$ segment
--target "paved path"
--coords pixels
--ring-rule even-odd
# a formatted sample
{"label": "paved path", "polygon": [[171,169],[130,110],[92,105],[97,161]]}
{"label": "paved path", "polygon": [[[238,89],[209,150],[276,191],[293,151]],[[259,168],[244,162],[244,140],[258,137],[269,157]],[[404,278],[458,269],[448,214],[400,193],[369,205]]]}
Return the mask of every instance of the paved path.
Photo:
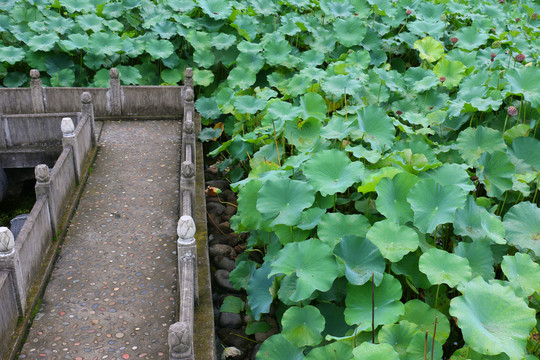
{"label": "paved path", "polygon": [[180,141],[179,123],[171,121],[145,121],[141,122],[105,122],[100,140],[101,148],[76,212],[72,220],[60,255],[54,269],[39,310],[19,359],[168,359],[167,330],[175,318],[176,266],[175,240],[178,215],[178,172]]}

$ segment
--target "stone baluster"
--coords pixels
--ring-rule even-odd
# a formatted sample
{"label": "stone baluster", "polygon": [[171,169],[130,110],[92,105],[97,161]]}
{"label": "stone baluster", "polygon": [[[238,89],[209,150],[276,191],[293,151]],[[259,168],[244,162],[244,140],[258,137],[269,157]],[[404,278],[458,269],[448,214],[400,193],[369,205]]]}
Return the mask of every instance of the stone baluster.
{"label": "stone baluster", "polygon": [[31,94],[33,109],[33,113],[44,113],[45,111],[43,91],[43,87],[42,82],[40,78],[40,72],[36,69],[31,69],[30,72],[31,81],[30,82]]}
{"label": "stone baluster", "polygon": [[70,147],[72,151],[73,155],[73,159],[75,172],[75,178],[77,184],[80,180],[80,172],[79,165],[81,162],[79,151],[79,145],[77,137],[75,135],[75,127],[73,122],[71,118],[66,117],[61,120],[61,129],[63,134],[62,143],[64,149]]}
{"label": "stone baluster", "polygon": [[180,295],[179,321],[171,325],[168,332],[169,352],[169,356],[170,360],[194,360],[193,341],[194,307],[198,300],[198,280],[196,262],[196,255],[197,251],[195,238],[196,230],[195,224],[192,217],[184,214],[179,220],[177,230],[178,235],[177,250],[178,257],[179,285],[178,292]]}
{"label": "stone baluster", "polygon": [[195,155],[196,143],[196,138],[195,123],[193,122],[194,108],[193,73],[192,68],[187,68],[185,72],[184,95],[184,112],[182,138],[182,158],[180,184],[181,194],[180,198],[182,215],[187,215],[194,216],[195,196],[195,180],[196,159]]}
{"label": "stone baluster", "polygon": [[107,94],[110,115],[115,116],[120,116],[122,112],[122,108],[121,89],[118,68],[111,68],[109,72],[110,78],[110,86],[109,90]]}
{"label": "stone baluster", "polygon": [[27,307],[26,300],[26,290],[20,264],[18,252],[15,248],[15,240],[13,235],[7,227],[0,227],[0,270],[7,270],[10,272],[13,283],[18,310],[20,316],[24,316]]}
{"label": "stone baluster", "polygon": [[44,164],[40,164],[35,167],[35,172],[36,184],[35,186],[36,198],[39,198],[41,196],[46,196],[48,199],[49,210],[51,223],[52,233],[56,234],[58,230],[58,221],[55,209],[54,197],[52,193],[52,188],[50,176],[50,170],[48,166]]}
{"label": "stone baluster", "polygon": [[95,145],[96,143],[95,130],[94,111],[94,107],[92,101],[92,95],[88,92],[83,92],[81,95],[81,110],[83,117],[88,115],[91,127],[91,136],[92,144]]}

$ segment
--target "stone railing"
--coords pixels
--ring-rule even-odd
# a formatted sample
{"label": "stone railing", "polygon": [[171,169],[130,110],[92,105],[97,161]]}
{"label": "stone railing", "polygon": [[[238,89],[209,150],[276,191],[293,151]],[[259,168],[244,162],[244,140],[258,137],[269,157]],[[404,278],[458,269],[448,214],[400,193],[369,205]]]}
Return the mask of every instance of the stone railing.
{"label": "stone railing", "polygon": [[121,86],[119,72],[115,67],[109,70],[110,82],[109,88],[54,87],[43,87],[39,71],[35,69],[30,71],[31,82],[29,88],[0,88],[0,115],[55,113],[79,111],[75,107],[82,92],[89,92],[93,99],[95,115],[96,119],[109,118],[136,118],[141,119],[148,118],[155,119],[178,118],[177,114],[183,114],[183,86]]}
{"label": "stone railing", "polygon": [[178,321],[170,326],[168,338],[169,346],[169,356],[170,360],[188,359],[193,360],[195,355],[193,334],[194,324],[194,308],[198,302],[197,247],[195,236],[196,228],[194,220],[195,207],[195,186],[196,158],[195,154],[196,144],[196,132],[194,120],[194,98],[192,74],[192,69],[186,69],[184,92],[184,120],[182,128],[182,137],[180,183],[180,206],[181,216],[177,226],[178,239],[177,243],[178,265],[178,290],[179,298]]}
{"label": "stone railing", "polygon": [[72,118],[65,117],[55,125],[62,133],[62,143],[63,149],[52,170],[45,163],[35,166],[36,187],[36,202],[18,235],[15,240],[10,230],[4,227],[0,228],[0,356],[12,351],[10,342],[19,317],[24,318],[28,316],[32,307],[28,302],[34,286],[43,287],[45,275],[41,270],[54,239],[60,228],[60,220],[67,208],[75,188],[81,179],[83,170],[88,167],[88,159],[96,144],[93,131],[94,121],[91,95],[86,92],[81,95],[82,112],[74,114],[79,118],[76,128]]}

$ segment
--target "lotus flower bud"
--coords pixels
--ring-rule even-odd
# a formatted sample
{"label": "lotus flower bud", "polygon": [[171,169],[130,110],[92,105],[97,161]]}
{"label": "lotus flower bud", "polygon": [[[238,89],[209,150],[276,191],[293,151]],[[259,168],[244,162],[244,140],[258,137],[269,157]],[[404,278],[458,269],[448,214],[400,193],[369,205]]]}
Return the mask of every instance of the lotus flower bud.
{"label": "lotus flower bud", "polygon": [[518,114],[518,110],[513,106],[509,106],[507,110],[508,114],[508,115],[512,117],[517,115]]}

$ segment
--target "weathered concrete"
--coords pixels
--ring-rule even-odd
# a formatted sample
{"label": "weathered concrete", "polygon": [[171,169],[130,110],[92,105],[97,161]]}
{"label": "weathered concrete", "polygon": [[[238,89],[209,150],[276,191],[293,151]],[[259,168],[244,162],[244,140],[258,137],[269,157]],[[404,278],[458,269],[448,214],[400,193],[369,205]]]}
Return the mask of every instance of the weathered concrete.
{"label": "weathered concrete", "polygon": [[168,359],[167,331],[170,324],[175,321],[176,295],[176,224],[178,217],[178,186],[180,131],[178,122],[153,122],[107,122],[103,127],[100,151],[75,215],[72,220],[62,250],[45,293],[42,304],[19,358],[36,359],[42,354],[49,358],[95,359],[107,356],[111,359],[133,358]]}
{"label": "weathered concrete", "polygon": [[[9,333],[16,325],[18,316],[17,305],[14,290],[13,280],[11,277],[10,271],[6,270],[0,270],[0,333]],[[9,345],[10,337],[4,336],[0,338],[0,354],[6,353],[7,349]]]}

